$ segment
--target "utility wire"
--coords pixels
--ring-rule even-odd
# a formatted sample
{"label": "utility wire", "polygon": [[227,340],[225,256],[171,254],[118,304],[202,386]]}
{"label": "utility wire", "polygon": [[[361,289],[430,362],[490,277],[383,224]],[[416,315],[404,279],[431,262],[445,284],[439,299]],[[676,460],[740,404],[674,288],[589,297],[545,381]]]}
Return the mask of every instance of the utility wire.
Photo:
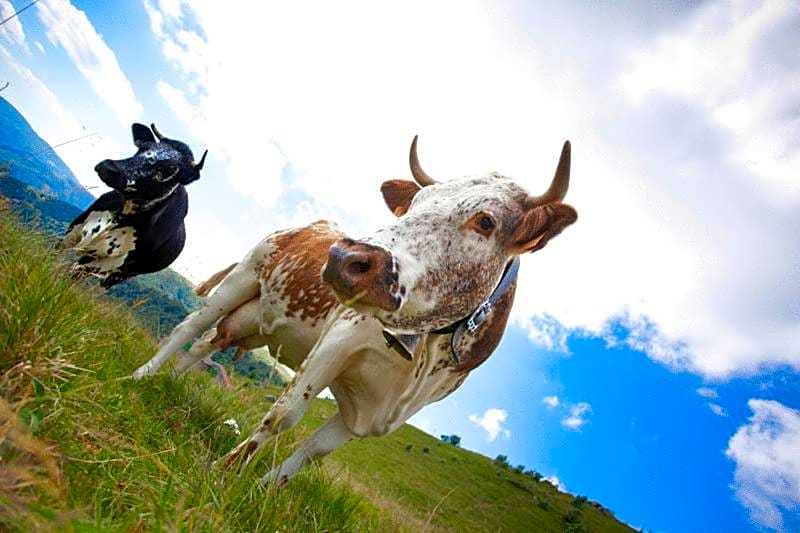
{"label": "utility wire", "polygon": [[97,133],[89,133],[60,143],[46,148],[36,152],[28,154],[26,157],[19,159],[8,161],[7,165],[10,171],[13,164],[22,162],[32,158],[49,151],[55,151],[55,149],[68,144],[82,140],[86,138],[91,137],[97,135]]}
{"label": "utility wire", "polygon": [[16,17],[24,11],[38,2],[40,0],[33,0],[32,2],[25,6],[21,9],[17,11],[10,16],[0,22],[0,26],[1,26],[10,20]]}

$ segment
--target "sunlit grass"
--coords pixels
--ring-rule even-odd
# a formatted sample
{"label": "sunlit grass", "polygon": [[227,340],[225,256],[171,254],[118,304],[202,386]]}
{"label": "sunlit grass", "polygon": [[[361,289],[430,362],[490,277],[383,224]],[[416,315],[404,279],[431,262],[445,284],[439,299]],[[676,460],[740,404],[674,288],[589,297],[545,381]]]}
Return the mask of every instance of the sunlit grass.
{"label": "sunlit grass", "polygon": [[[263,398],[264,389],[251,390],[243,380],[237,380],[237,391],[223,391],[205,375],[196,373],[179,380],[163,375],[135,383],[126,376],[155,351],[155,343],[128,312],[93,289],[77,286],[43,240],[18,226],[4,214],[0,216],[0,455],[0,527],[15,529],[145,530],[180,529],[209,531],[268,530],[315,531],[393,529],[397,524],[385,521],[373,506],[318,468],[311,468],[281,493],[260,487],[254,480],[268,470],[274,454],[265,452],[241,477],[225,476],[211,464],[234,446],[239,438],[221,421],[234,416],[244,428],[253,427],[269,405]],[[279,458],[289,454],[291,446],[281,445],[275,450]],[[294,443],[291,434],[281,442]]]}
{"label": "sunlit grass", "polygon": [[[255,427],[270,405],[265,396],[280,391],[258,387],[235,375],[233,391],[222,390],[207,374],[193,373],[175,380],[165,372],[137,383],[128,378],[129,374],[155,352],[156,344],[127,308],[92,287],[72,281],[49,244],[0,210],[0,530],[32,531],[352,531],[631,531],[604,511],[586,504],[577,509],[574,497],[524,475],[498,466],[486,457],[445,444],[408,425],[389,436],[351,441],[319,466],[309,467],[280,492],[257,485],[256,480],[292,452],[300,441],[336,410],[332,401],[316,400],[300,425],[263,451],[240,477],[227,475],[213,464]],[[238,437],[222,421],[235,417],[244,433]]]}

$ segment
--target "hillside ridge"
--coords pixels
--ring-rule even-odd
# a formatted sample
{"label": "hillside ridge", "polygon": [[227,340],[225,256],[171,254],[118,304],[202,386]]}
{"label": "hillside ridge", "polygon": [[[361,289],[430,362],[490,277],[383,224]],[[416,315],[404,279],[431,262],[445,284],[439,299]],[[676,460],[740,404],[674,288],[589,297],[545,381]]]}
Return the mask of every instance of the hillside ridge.
{"label": "hillside ridge", "polygon": [[6,162],[19,180],[57,197],[76,206],[82,210],[89,206],[95,198],[82,186],[74,174],[48,143],[39,136],[21,113],[7,100],[0,95],[0,157],[0,161]]}

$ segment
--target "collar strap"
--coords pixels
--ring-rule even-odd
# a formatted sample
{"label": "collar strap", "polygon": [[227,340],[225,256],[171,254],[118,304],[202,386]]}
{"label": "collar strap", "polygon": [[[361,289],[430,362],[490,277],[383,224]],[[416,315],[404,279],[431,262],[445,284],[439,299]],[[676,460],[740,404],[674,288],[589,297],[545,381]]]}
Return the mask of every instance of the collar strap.
{"label": "collar strap", "polygon": [[[447,334],[452,333],[451,346],[456,363],[460,362],[456,347],[459,340],[464,333],[475,334],[487,319],[495,303],[502,298],[516,279],[520,263],[520,257],[516,257],[506,265],[502,278],[490,296],[471,313],[465,317],[447,326],[431,332],[433,334]],[[411,360],[420,340],[424,334],[408,335],[398,335],[384,329],[383,333],[387,346],[394,349],[407,360]]]}

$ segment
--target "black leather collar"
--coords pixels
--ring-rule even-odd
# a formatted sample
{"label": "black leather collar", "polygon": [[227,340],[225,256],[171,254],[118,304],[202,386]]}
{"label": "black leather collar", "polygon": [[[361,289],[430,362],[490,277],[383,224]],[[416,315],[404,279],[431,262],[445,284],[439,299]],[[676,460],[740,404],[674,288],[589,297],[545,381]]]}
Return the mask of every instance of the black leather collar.
{"label": "black leather collar", "polygon": [[[478,306],[474,311],[463,318],[449,325],[431,332],[433,334],[453,334],[451,340],[452,353],[456,363],[461,362],[456,347],[459,340],[464,333],[476,333],[487,318],[493,306],[508,290],[516,279],[518,273],[520,261],[519,257],[516,257],[506,265],[502,278],[488,299]],[[413,359],[413,355],[425,334],[415,334],[411,335],[395,334],[384,328],[383,334],[388,347],[392,348],[409,361]]]}

